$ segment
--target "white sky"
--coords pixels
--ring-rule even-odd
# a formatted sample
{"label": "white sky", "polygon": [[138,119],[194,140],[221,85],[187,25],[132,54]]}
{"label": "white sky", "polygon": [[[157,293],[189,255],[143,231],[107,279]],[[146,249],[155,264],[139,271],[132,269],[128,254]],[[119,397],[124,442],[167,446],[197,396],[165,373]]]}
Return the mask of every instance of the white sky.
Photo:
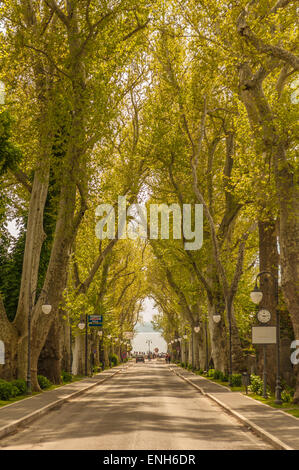
{"label": "white sky", "polygon": [[153,315],[158,313],[156,309],[154,307],[154,302],[152,299],[148,298],[146,298],[143,303],[143,310],[141,313],[143,320],[143,321],[147,323],[152,321]]}

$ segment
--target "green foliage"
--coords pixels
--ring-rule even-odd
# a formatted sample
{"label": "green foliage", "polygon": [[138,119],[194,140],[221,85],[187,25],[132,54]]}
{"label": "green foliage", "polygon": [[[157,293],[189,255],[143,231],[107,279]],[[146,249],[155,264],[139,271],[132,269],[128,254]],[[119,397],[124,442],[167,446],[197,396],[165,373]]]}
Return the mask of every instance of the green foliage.
{"label": "green foliage", "polygon": [[12,385],[16,387],[18,391],[17,395],[22,395],[26,394],[27,387],[26,385],[26,381],[22,379],[17,379],[13,381],[12,380]]}
{"label": "green foliage", "polygon": [[290,391],[284,390],[281,393],[281,398],[283,402],[291,403],[289,402],[291,402],[293,398],[294,392],[292,394]]}
{"label": "green foliage", "polygon": [[11,129],[12,119],[10,115],[6,110],[0,114],[0,175],[4,174],[9,168],[13,168],[20,160],[22,155],[20,150],[16,146],[10,142],[11,134]]}
{"label": "green foliage", "polygon": [[[221,372],[223,371],[213,369],[209,369],[207,376],[216,380],[219,380],[223,382],[228,382],[228,374],[226,373]],[[236,382],[238,382],[238,379],[236,379]],[[239,374],[234,374],[237,375],[241,375]],[[236,384],[235,386],[237,386]]]}
{"label": "green foliage", "polygon": [[64,383],[67,383],[72,382],[73,378],[73,376],[70,372],[62,371],[61,378]]}
{"label": "green foliage", "polygon": [[49,379],[42,375],[39,375],[37,376],[39,385],[42,390],[49,388],[52,384]]}
{"label": "green foliage", "polygon": [[228,374],[226,373],[220,372],[219,379],[223,382],[228,382],[229,378],[228,379]]}
{"label": "green foliage", "polygon": [[8,382],[4,380],[0,379],[0,399],[3,400],[8,400],[11,398],[13,398],[19,394],[19,390],[18,389],[12,382]]}
{"label": "green foliage", "polygon": [[252,392],[257,394],[258,395],[262,395],[263,393],[263,381],[259,376],[252,374],[251,373],[250,379],[250,383],[249,390]]}
{"label": "green foliage", "polygon": [[213,378],[217,380],[221,380],[221,371],[217,370],[214,370]]}
{"label": "green foliage", "polygon": [[236,387],[241,387],[242,385],[242,374],[232,374],[231,379],[231,386]]}
{"label": "green foliage", "polygon": [[113,367],[114,366],[118,365],[118,356],[115,354],[113,354],[109,356],[109,359]]}
{"label": "green foliage", "polygon": [[8,244],[4,247],[1,242],[0,247],[0,288],[7,315],[9,320],[13,321],[15,316],[17,307],[20,287],[24,253],[26,233],[25,228],[22,228],[18,238],[9,246]]}

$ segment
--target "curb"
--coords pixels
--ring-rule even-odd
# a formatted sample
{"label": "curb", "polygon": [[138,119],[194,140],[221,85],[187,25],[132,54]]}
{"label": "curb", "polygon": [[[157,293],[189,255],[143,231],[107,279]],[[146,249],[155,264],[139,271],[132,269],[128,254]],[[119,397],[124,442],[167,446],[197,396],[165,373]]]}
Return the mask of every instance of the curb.
{"label": "curb", "polygon": [[47,405],[40,409],[35,411],[28,415],[12,423],[5,426],[0,429],[0,439],[16,431],[20,426],[28,424],[32,422],[38,418],[44,415],[48,412],[63,405],[66,402],[83,394],[93,388],[99,385],[118,374],[122,370],[127,368],[130,366],[126,366],[123,368],[118,370],[112,374],[108,376],[103,379],[96,382],[63,398],[59,399],[54,402]]}
{"label": "curb", "polygon": [[229,413],[235,417],[238,421],[245,425],[262,438],[269,443],[275,448],[279,450],[295,450],[272,435],[239,413],[233,410],[227,405],[222,402],[211,394],[206,392],[200,387],[195,384],[189,379],[183,376],[176,371],[172,368],[168,369],[173,372],[173,373],[184,380],[198,390],[202,394],[215,402]]}

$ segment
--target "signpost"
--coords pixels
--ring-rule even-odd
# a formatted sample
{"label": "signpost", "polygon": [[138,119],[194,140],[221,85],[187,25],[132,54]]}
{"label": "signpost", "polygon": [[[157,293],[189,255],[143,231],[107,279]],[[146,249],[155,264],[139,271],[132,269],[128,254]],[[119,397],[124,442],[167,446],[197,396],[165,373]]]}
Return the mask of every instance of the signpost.
{"label": "signpost", "polygon": [[276,344],[277,338],[277,332],[275,326],[256,326],[252,328],[252,344],[263,344],[264,361],[263,384],[263,394],[264,398],[267,398],[267,374],[266,369],[267,361],[266,348],[267,344]]}
{"label": "signpost", "polygon": [[276,344],[276,327],[274,326],[255,326],[253,327],[252,328],[252,343],[255,344]]}

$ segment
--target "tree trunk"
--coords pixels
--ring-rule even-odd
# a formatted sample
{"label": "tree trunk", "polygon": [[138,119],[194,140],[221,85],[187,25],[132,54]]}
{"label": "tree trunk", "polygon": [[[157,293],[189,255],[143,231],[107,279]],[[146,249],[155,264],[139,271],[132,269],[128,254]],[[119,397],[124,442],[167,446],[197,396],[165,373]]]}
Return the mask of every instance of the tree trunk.
{"label": "tree trunk", "polygon": [[[248,63],[244,63],[239,69],[240,73],[240,98],[244,103],[253,132],[257,137],[257,129],[261,129],[266,155],[274,161],[274,171],[278,203],[280,225],[279,232],[280,250],[281,282],[283,294],[290,314],[296,339],[299,340],[299,220],[299,194],[298,173],[288,160],[286,153],[288,148],[287,132],[284,128],[280,131],[275,118],[275,113],[271,108],[262,88],[262,80],[252,80],[253,75]],[[297,378],[294,402],[299,404],[299,364],[294,367]],[[293,146],[297,145],[294,139]]]}
{"label": "tree trunk", "polygon": [[[277,164],[276,171],[277,187],[280,205],[280,229],[279,233],[282,289],[291,318],[294,331],[295,339],[299,341],[299,191],[298,176],[294,175],[294,172],[287,161],[284,146],[280,144],[277,150]],[[294,399],[294,403],[299,403],[299,365],[294,365],[294,371],[297,378]]]}
{"label": "tree trunk", "polygon": [[[278,279],[278,259],[276,222],[273,220],[260,221],[258,225],[259,229],[259,266],[260,272],[265,271],[271,272],[275,279]],[[271,319],[267,325],[276,326],[277,291],[277,284],[270,275],[262,275],[260,278],[260,286],[263,293],[263,298],[257,310],[266,309],[271,313]],[[276,345],[267,345],[267,380],[268,384],[273,391],[275,389],[276,375]],[[263,346],[256,346],[257,356],[257,368],[259,375],[263,374]]]}
{"label": "tree trunk", "polygon": [[[227,340],[226,329],[224,321],[224,309],[220,310],[219,306],[216,312],[215,306],[209,303],[208,306],[209,328],[211,341],[211,355],[214,364],[214,368],[223,372],[227,372],[228,368],[228,363]],[[215,323],[213,319],[213,315],[216,314],[221,315],[221,320],[219,323]]]}
{"label": "tree trunk", "polygon": [[84,333],[79,335],[75,336],[73,347],[73,356],[72,373],[75,375],[84,375],[85,373],[85,337]]}
{"label": "tree trunk", "polygon": [[9,380],[16,378],[17,374],[17,357],[18,337],[17,332],[13,325],[7,318],[2,298],[0,293],[0,340],[3,341],[5,350],[5,364],[0,365],[0,376],[2,379]]}
{"label": "tree trunk", "polygon": [[52,383],[57,384],[62,384],[61,373],[62,345],[63,337],[63,322],[59,314],[56,314],[55,318],[49,331],[47,339],[38,359],[38,373],[47,377]]}

